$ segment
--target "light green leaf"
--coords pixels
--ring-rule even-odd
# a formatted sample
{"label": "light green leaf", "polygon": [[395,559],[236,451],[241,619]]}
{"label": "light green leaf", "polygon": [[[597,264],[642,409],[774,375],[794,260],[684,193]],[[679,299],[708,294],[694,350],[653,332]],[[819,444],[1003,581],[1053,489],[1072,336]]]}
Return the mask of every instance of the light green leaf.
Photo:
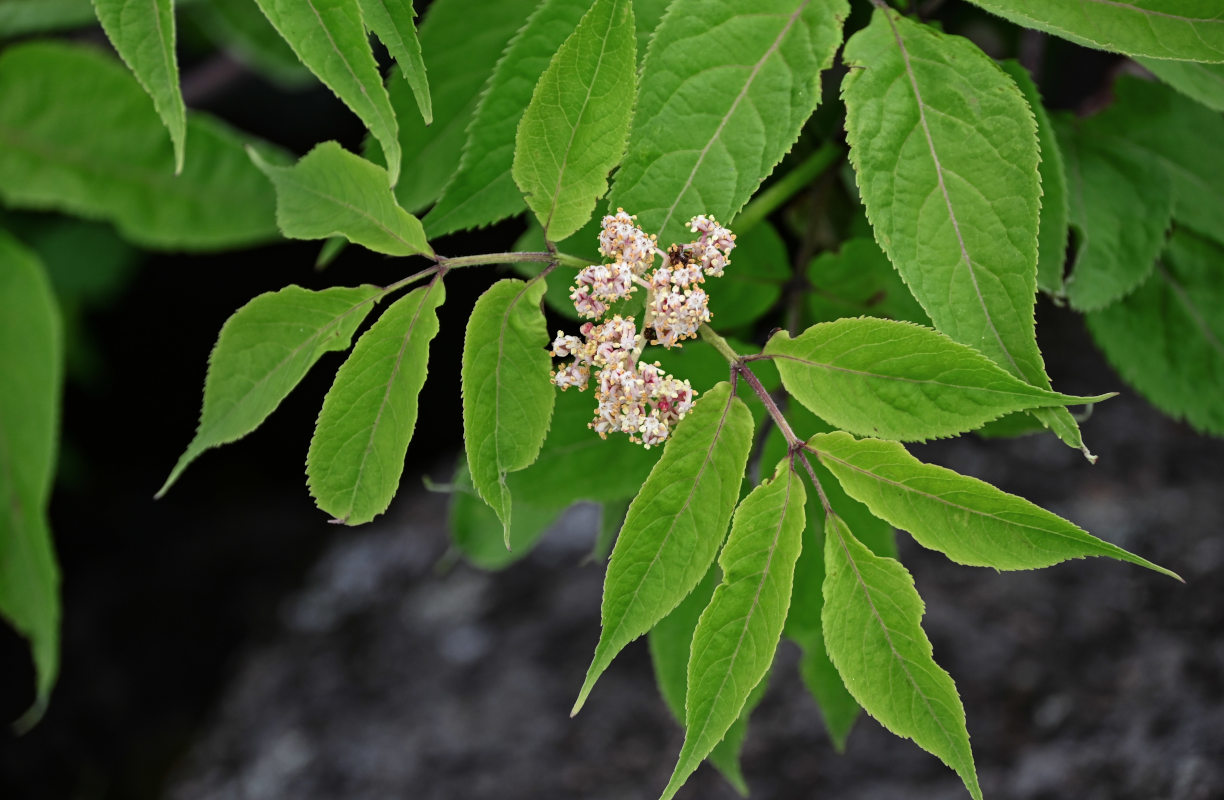
{"label": "light green leaf", "polygon": [[589,221],[597,200],[607,191],[607,175],[623,157],[635,94],[636,60],[631,0],[596,0],[552,59],[535,88],[517,129],[512,175],[544,229],[546,237],[555,241],[567,238]]}
{"label": "light green leaf", "polygon": [[[113,222],[127,238],[146,247],[201,250],[241,247],[276,237],[273,190],[243,152],[243,140],[226,126],[201,114],[189,114],[187,125],[194,155],[176,178],[172,148],[163,125],[136,80],[118,62],[91,49],[58,42],[35,42],[8,47],[0,57],[0,197],[10,206],[55,210]],[[264,147],[269,159],[280,159],[277,151]]]}
{"label": "light green leaf", "polygon": [[845,317],[868,315],[908,321],[928,325],[929,317],[915,299],[878,245],[872,239],[857,238],[844,241],[839,252],[824,252],[809,264],[808,277],[813,289],[808,298],[808,305],[815,321],[830,321]]}
{"label": "light green leaf", "polygon": [[661,797],[671,798],[739,717],[752,690],[761,682],[772,664],[789,606],[795,564],[800,553],[805,522],[805,489],[798,473],[784,459],[771,478],[749,493],[735,513],[730,533],[718,560],[724,576],[695,628],[688,670],[686,701],[686,734],[676,767]]}
{"label": "light green leaf", "polygon": [[461,376],[465,447],[473,485],[504,525],[507,548],[510,544],[511,522],[511,493],[506,481],[506,474],[527,468],[536,460],[548,433],[556,391],[550,379],[551,359],[548,350],[550,339],[540,304],[546,286],[542,279],[530,284],[514,279],[504,279],[493,285],[476,302],[468,322],[463,352]]}
{"label": "light green leaf", "polygon": [[209,0],[194,3],[187,9],[188,19],[196,24],[214,45],[227,51],[240,61],[281,87],[291,90],[303,88],[316,80],[252,0]]}
{"label": "light green leaf", "polygon": [[290,285],[278,291],[261,294],[234,313],[222,327],[210,356],[200,420],[196,433],[156,496],[161,497],[194,459],[207,449],[237,440],[253,431],[272,413],[312,367],[327,352],[348,349],[354,332],[381,296],[381,290],[374,286],[336,287],[317,292]]}
{"label": "light green leaf", "polygon": [[369,44],[359,5],[351,0],[256,0],[264,14],[306,66],[347,106],[360,118],[380,145],[387,160],[387,169],[393,185],[400,174],[401,151],[398,138],[396,117]]}
{"label": "light green leaf", "polygon": [[842,431],[814,436],[807,445],[839,480],[846,492],[896,527],[908,531],[922,546],[941,552],[957,563],[1005,570],[1034,569],[1085,556],[1105,556],[1142,566],[1175,578],[1175,574],[1096,537],[1068,521],[982,481],[916,459],[898,443],[872,439],[857,440]]}
{"label": "light green leaf", "polygon": [[620,650],[647,631],[672,610],[698,584],[717,554],[735,505],[752,440],[753,425],[746,405],[731,393],[729,384],[723,382],[699,398],[692,411],[676,426],[660,457],[631,505],[613,551],[605,579],[600,640],[572,713],[578,713],[597,679]]}
{"label": "light green leaf", "polygon": [[397,489],[417,417],[419,392],[426,378],[429,345],[439,328],[436,310],[443,302],[445,293],[442,282],[437,280],[396,300],[360,338],[349,357],[341,367],[324,400],[307,456],[308,487],[319,508],[347,525],[366,523],[387,509]]}
{"label": "light green leaf", "polygon": [[476,493],[465,461],[461,460],[457,467],[449,510],[449,524],[452,541],[467,561],[484,570],[501,570],[520,560],[530,553],[538,542],[563,512],[557,508],[545,508],[523,501],[521,496],[515,499],[513,519],[510,529],[510,547],[506,546],[502,523],[492,510]]}
{"label": "light green leaf", "polygon": [[971,430],[1010,411],[1049,406],[1099,402],[1108,396],[1083,398],[1065,395],[1028,384],[1004,371],[986,357],[936,331],[909,323],[871,318],[850,318],[814,325],[792,340],[784,331],[773,335],[763,353],[774,356],[785,387],[793,397],[831,424],[859,434],[911,441],[952,435]]}
{"label": "light green leaf", "polygon": [[36,700],[18,725],[24,729],[37,722],[47,704],[58,674],[60,623],[59,574],[48,525],[47,508],[55,472],[63,370],[62,336],[59,313],[51,287],[38,258],[6,233],[0,232],[0,463],[0,595],[0,614],[30,642],[36,674]]}
{"label": "light green leaf", "polygon": [[896,560],[875,556],[855,538],[840,517],[830,516],[826,521],[824,607],[822,618],[827,650],[851,694],[871,716],[896,735],[910,739],[956,771],[975,800],[982,800],[971,752],[963,707],[952,678],[932,659],[932,647],[920,624],[924,606],[909,573]]}
{"label": "light green leaf", "polygon": [[1219,436],[1224,435],[1224,324],[1224,282],[1220,278],[1224,247],[1181,230],[1175,231],[1156,270],[1140,288],[1120,302],[1085,316],[1094,339],[1120,374],[1154,404],[1173,417],[1187,420],[1195,429]]}
{"label": "light green leaf", "polygon": [[278,167],[269,164],[252,151],[251,158],[275,185],[277,196],[277,223],[288,238],[317,239],[340,236],[373,250],[395,256],[405,256],[418,254],[433,255],[420,221],[397,205],[384,169],[345,150],[335,142],[325,142],[318,145],[292,167]]}
{"label": "light green leaf", "polygon": [[433,121],[431,100],[425,65],[414,21],[416,14],[411,0],[359,0],[360,9],[365,23],[379,38],[396,61],[415,98],[424,123],[429,126]]}
{"label": "light green leaf", "polygon": [[1144,58],[1137,58],[1138,62],[1165,83],[1192,99],[1217,112],[1224,112],[1224,65],[1199,63],[1187,61],[1172,61]]}
{"label": "light green leaf", "polygon": [[175,48],[175,24],[173,0],[147,0],[140,2],[125,0],[93,0],[98,18],[111,43],[153,100],[155,108],[168,129],[174,148],[175,174],[182,173],[186,131],[186,111],[180,87]]}
{"label": "light green leaf", "polygon": [[96,21],[96,16],[90,0],[6,0],[0,3],[0,37],[15,37],[23,35],[90,25]]}
{"label": "light green leaf", "polygon": [[1079,0],[1073,3],[1062,0],[970,0],[975,4],[1016,24],[1048,32],[1085,46],[1136,56],[1207,62],[1224,62],[1224,17],[1216,0]]}
{"label": "light green leaf", "polygon": [[736,0],[674,0],[662,20],[643,62],[640,92],[626,160],[618,171],[608,204],[637,215],[642,226],[665,243],[689,241],[686,222],[696,214],[709,214],[728,224],[791,147],[821,98],[820,73],[829,66],[842,38],[842,22],[849,12],[847,0],[766,0],[748,5]]}
{"label": "light green leaf", "polygon": [[1058,126],[1059,141],[1066,156],[1071,193],[1071,223],[1077,233],[1074,265],[1066,281],[1066,294],[1072,306],[1081,312],[1100,309],[1126,295],[1146,279],[1163,247],[1173,212],[1173,192],[1167,172],[1159,162],[1141,157],[1133,151],[1112,146],[1084,133],[1073,120]]}

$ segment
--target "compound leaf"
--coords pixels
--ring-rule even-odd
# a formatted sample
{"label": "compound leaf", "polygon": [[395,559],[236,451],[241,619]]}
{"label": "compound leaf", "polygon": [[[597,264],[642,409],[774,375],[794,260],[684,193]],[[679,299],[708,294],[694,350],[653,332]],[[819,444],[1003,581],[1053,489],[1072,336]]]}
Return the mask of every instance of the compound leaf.
{"label": "compound leaf", "polygon": [[376,34],[399,65],[402,74],[412,92],[425,124],[432,124],[432,105],[425,65],[414,20],[416,13],[410,0],[358,0],[365,24]]}
{"label": "compound leaf", "polygon": [[1171,61],[1138,57],[1137,61],[1162,81],[1188,97],[1217,112],[1224,112],[1224,65],[1199,63],[1187,61]]}

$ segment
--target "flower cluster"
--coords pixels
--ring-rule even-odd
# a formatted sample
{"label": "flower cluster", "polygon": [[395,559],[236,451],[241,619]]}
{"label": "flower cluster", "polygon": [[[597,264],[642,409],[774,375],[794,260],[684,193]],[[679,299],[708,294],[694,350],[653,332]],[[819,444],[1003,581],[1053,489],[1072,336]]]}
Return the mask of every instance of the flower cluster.
{"label": "flower cluster", "polygon": [[[594,321],[606,315],[612,302],[629,297],[639,287],[647,289],[645,324],[639,333],[634,318],[617,315],[602,323],[586,322],[581,327],[582,338],[559,332],[552,346],[552,356],[574,359],[553,372],[553,383],[563,390],[572,386],[584,391],[594,376],[597,405],[590,427],[604,437],[618,431],[648,447],[666,441],[673,426],[691,409],[696,395],[689,382],[662,373],[659,364],[639,361],[648,330],[653,331],[651,343],[670,348],[696,336],[700,325],[711,320],[706,292],[700,286],[707,277],[721,277],[735,243],[734,235],[705,214],[691,219],[689,229],[700,236],[696,241],[671,247],[666,253],[658,249],[655,236],[646,234],[622,208],[603,218],[598,249],[613,263],[590,265],[579,272],[570,295],[579,314]],[[655,259],[661,256],[664,264],[655,269]]]}

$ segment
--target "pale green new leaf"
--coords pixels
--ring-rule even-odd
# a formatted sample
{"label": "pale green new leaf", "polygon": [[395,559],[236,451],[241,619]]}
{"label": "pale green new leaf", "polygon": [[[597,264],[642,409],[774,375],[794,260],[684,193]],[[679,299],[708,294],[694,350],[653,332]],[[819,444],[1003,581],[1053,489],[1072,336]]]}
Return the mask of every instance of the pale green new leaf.
{"label": "pale green new leaf", "polygon": [[175,22],[173,0],[145,0],[141,2],[126,0],[93,0],[98,19],[112,44],[150,96],[171,137],[174,149],[176,174],[182,173],[186,132],[186,111],[180,87],[175,47]]}
{"label": "pale green new leaf", "polygon": [[1097,402],[1106,397],[1083,398],[1065,395],[1025,383],[982,355],[936,331],[910,323],[866,317],[845,319],[814,325],[795,338],[782,331],[772,337],[763,352],[774,357],[785,387],[794,398],[834,426],[863,435],[910,441],[953,435],[970,430],[1012,411],[1042,407]]}
{"label": "pale green new leaf", "polygon": [[307,456],[308,486],[320,509],[332,515],[336,521],[351,525],[367,522],[387,509],[397,489],[417,417],[419,392],[426,378],[429,345],[439,328],[436,310],[444,300],[443,282],[437,280],[417,289],[393,303],[360,339],[339,371],[324,400]]}
{"label": "pale green new leaf", "polygon": [[1188,421],[1195,429],[1224,437],[1224,319],[1224,283],[1221,279],[1221,266],[1224,262],[1224,247],[1184,231],[1175,231],[1159,264],[1145,283],[1121,302],[1085,316],[1094,339],[1117,371],[1146,397],[1170,416]]}
{"label": "pale green new leaf", "polygon": [[975,4],[1016,24],[1048,32],[1085,46],[1137,56],[1204,62],[1224,62],[1224,14],[1216,0],[1041,0],[970,0]]}
{"label": "pale green new leaf", "polygon": [[397,62],[402,74],[412,91],[425,124],[429,126],[433,122],[431,100],[425,65],[414,20],[416,13],[411,0],[358,0],[365,24],[376,34]]}
{"label": "pale green new leaf", "polygon": [[1170,61],[1138,57],[1137,61],[1161,80],[1183,94],[1217,112],[1224,112],[1224,65],[1216,64],[1207,64],[1185,61]]}
{"label": "pale green new leaf", "polygon": [[815,322],[832,321],[840,318],[869,315],[930,325],[929,317],[914,298],[876,242],[867,238],[854,238],[842,242],[840,251],[823,253],[812,261],[808,269],[808,278],[813,288],[808,297],[808,306]]}
{"label": "pale green new leaf", "polygon": [[733,0],[674,0],[653,37],[643,65],[640,92],[627,156],[617,175],[608,203],[637,215],[642,226],[665,243],[689,241],[686,222],[697,214],[709,214],[728,224],[791,147],[821,98],[820,73],[829,66],[842,38],[842,23],[850,8],[845,0],[768,0],[747,4]]}
{"label": "pale green new leaf", "polygon": [[740,716],[749,695],[765,676],[773,661],[789,607],[795,563],[800,553],[805,522],[805,493],[803,481],[786,458],[777,467],[772,478],[754,489],[737,508],[726,544],[718,558],[723,577],[694,632],[688,671],[686,702],[686,735],[675,770],[661,798],[671,798]]}
{"label": "pale green new leaf", "polygon": [[907,570],[895,560],[874,555],[856,539],[841,519],[832,515],[826,520],[824,604],[822,619],[827,650],[851,694],[870,715],[895,734],[910,739],[956,771],[975,800],[982,800],[971,751],[963,707],[952,678],[932,660],[932,647],[921,626],[924,605]]}
{"label": "pale green new leaf", "polygon": [[401,151],[398,136],[397,121],[372,52],[359,6],[352,0],[256,0],[264,14],[306,66],[347,106],[360,118],[380,145],[387,160],[387,169],[393,185],[400,174]]}
{"label": "pale green new leaf", "polygon": [[511,492],[506,482],[506,474],[527,468],[536,460],[548,433],[556,391],[550,379],[551,361],[548,350],[550,339],[540,304],[546,285],[542,279],[530,284],[514,279],[504,279],[493,285],[476,302],[468,322],[463,351],[461,377],[465,447],[472,481],[480,496],[490,505],[504,525],[506,545],[510,547],[511,519]]}
{"label": "pale green new leaf", "polygon": [[252,151],[251,158],[275,185],[277,197],[277,222],[285,237],[301,239],[323,239],[333,236],[340,236],[375,251],[395,256],[433,255],[420,221],[397,204],[384,169],[344,149],[336,142],[325,142],[318,145],[292,167],[277,167],[269,164]]}
{"label": "pale green new leaf", "polygon": [[506,546],[503,524],[489,506],[476,493],[465,461],[461,460],[456,470],[449,510],[449,527],[453,544],[471,564],[486,570],[501,570],[520,560],[530,553],[537,543],[562,513],[562,508],[540,506],[523,501],[522,495],[515,498],[513,519],[510,528],[510,547]]}
{"label": "pale green new leaf", "polygon": [[551,60],[535,88],[517,129],[512,174],[529,207],[536,214],[549,240],[558,241],[567,238],[589,221],[597,200],[607,191],[607,176],[623,156],[630,122],[627,110],[634,106],[636,61],[632,6],[631,0],[596,0]]}
{"label": "pale green new leaf", "polygon": [[899,443],[873,439],[857,440],[842,431],[811,437],[807,446],[838,479],[846,492],[891,524],[910,533],[922,546],[941,552],[957,563],[1005,570],[1034,569],[1085,556],[1105,556],[1142,566],[1176,578],[1171,572],[1088,533],[1067,520],[982,481],[915,459]]}
{"label": "pale green new leaf", "polygon": [[728,383],[721,383],[699,398],[692,411],[676,425],[660,457],[631,505],[611,557],[604,584],[601,637],[572,713],[580,710],[594,684],[620,650],[646,632],[675,608],[703,577],[721,546],[739,491],[752,440],[753,424],[746,405],[732,394]]}
{"label": "pale green new leaf", "polygon": [[[202,250],[240,247],[276,238],[274,192],[243,151],[243,138],[219,122],[202,114],[188,114],[187,128],[194,150],[181,175],[175,176],[173,150],[162,123],[136,79],[115,60],[89,48],[57,42],[36,42],[9,47],[0,56],[0,195],[11,207],[58,210],[114,223],[125,237],[145,247]],[[261,144],[269,159],[281,160],[279,152]]]}
{"label": "pale green new leaf", "polygon": [[210,355],[198,430],[156,496],[161,497],[195,458],[206,450],[238,439],[253,431],[274,411],[311,368],[327,352],[348,349],[353,334],[382,294],[375,286],[337,287],[315,292],[292,285],[278,291],[261,294],[234,313],[223,325]]}
{"label": "pale green new leaf", "polygon": [[36,675],[36,700],[19,724],[23,729],[36,722],[45,708],[59,671],[60,602],[59,574],[48,525],[47,508],[55,472],[63,369],[62,335],[59,311],[51,287],[39,259],[6,233],[0,231],[0,614],[30,643]]}

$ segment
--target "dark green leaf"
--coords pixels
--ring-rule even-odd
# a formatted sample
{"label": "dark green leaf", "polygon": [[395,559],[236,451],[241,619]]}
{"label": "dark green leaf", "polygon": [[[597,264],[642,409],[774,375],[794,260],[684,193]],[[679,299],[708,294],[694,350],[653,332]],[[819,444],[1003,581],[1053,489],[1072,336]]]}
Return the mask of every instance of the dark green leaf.
{"label": "dark green leaf", "polygon": [[929,318],[905,285],[887,257],[873,240],[858,238],[846,240],[839,251],[823,253],[811,262],[807,275],[814,289],[808,297],[808,304],[815,322],[830,321],[845,317],[869,315],[929,325]]}
{"label": "dark green leaf", "polygon": [[280,86],[290,90],[302,88],[313,83],[314,77],[270,23],[252,0],[209,0],[192,4],[188,10],[188,16],[217,47],[224,48],[238,60]]}
{"label": "dark green leaf", "polygon": [[506,543],[503,524],[488,505],[476,494],[465,461],[460,461],[456,471],[449,513],[449,525],[453,543],[469,562],[484,570],[500,570],[518,561],[530,553],[543,535],[563,512],[555,508],[543,508],[523,501],[522,496],[515,499],[513,516],[509,534],[509,548]]}

